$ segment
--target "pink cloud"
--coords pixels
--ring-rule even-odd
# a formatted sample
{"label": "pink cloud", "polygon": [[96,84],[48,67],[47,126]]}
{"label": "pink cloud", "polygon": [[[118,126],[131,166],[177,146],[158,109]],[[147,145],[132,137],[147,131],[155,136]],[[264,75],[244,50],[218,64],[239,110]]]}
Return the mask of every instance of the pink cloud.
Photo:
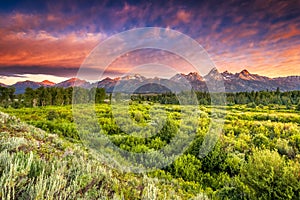
{"label": "pink cloud", "polygon": [[[213,11],[209,2],[198,8],[188,8],[180,6],[173,6],[171,2],[167,2],[165,7],[154,5],[150,2],[141,5],[127,4],[108,9],[102,6],[92,6],[78,15],[81,8],[71,3],[49,3],[49,13],[45,14],[39,13],[32,14],[16,12],[8,14],[0,14],[0,65],[5,66],[17,65],[22,66],[30,66],[34,65],[71,68],[75,66],[79,67],[81,63],[93,48],[107,36],[104,31],[112,34],[121,30],[127,30],[134,27],[142,27],[150,24],[172,28],[189,34],[205,47],[220,70],[239,71],[247,66],[251,72],[275,76],[283,72],[293,74],[300,74],[300,62],[299,53],[300,45],[297,39],[300,35],[299,18],[287,21],[283,20],[291,7],[296,8],[300,6],[300,1],[282,1],[278,2],[258,0],[252,3],[245,2],[238,6],[229,7],[227,3],[220,3]],[[130,67],[146,62],[161,62],[165,64],[174,65],[176,70],[180,71],[190,70],[189,66],[176,56],[151,52],[145,54],[141,52],[132,54],[127,57],[122,57],[109,67],[122,73]],[[273,15],[279,21],[275,23],[270,20],[264,20]],[[97,23],[96,18],[106,17],[101,23]],[[63,12],[67,7],[69,14],[67,15]],[[127,23],[133,21],[135,23]]]}
{"label": "pink cloud", "polygon": [[0,63],[2,66],[17,65],[25,65],[34,66],[32,65],[49,66],[72,67],[77,66],[79,67],[82,61],[97,44],[107,36],[100,33],[96,34],[92,33],[70,33],[68,34],[55,36],[45,31],[40,31],[36,32],[32,31],[27,33],[23,32],[15,33],[10,32],[1,34],[0,44],[3,48],[0,49],[0,56],[1,58]]}
{"label": "pink cloud", "polygon": [[184,10],[179,10],[176,15],[177,15],[177,19],[180,21],[185,22],[183,23],[187,23],[189,22],[191,17],[191,13],[188,12]]}

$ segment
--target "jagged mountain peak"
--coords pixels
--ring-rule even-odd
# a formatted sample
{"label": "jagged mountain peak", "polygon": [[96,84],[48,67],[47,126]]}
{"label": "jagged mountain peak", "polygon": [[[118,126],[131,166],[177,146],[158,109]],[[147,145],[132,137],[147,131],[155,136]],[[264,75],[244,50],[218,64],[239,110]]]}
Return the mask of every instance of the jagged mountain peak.
{"label": "jagged mountain peak", "polygon": [[215,66],[214,68],[210,70],[210,72],[206,75],[209,75],[212,74],[210,75],[215,74],[219,74],[219,72]]}
{"label": "jagged mountain peak", "polygon": [[191,75],[196,76],[201,76],[196,72],[191,72],[188,74],[187,75],[193,76]]}
{"label": "jagged mountain peak", "polygon": [[48,80],[45,80],[40,83],[47,86],[51,86],[55,85],[55,83]]}
{"label": "jagged mountain peak", "polygon": [[266,90],[275,90],[279,87],[283,91],[300,90],[300,76],[294,76],[274,78],[270,78],[256,74],[252,74],[246,69],[234,74],[227,71],[220,73],[214,67],[207,75],[203,77],[196,72],[191,72],[187,74],[179,73],[169,79],[159,78],[147,78],[138,74],[131,74],[127,76],[114,78],[107,77],[93,84],[78,78],[72,78],[54,85],[51,81],[46,80],[41,82],[36,82],[28,80],[18,82],[10,86],[16,87],[16,94],[23,93],[27,87],[34,89],[42,86],[47,87],[72,87],[76,86],[86,88],[96,87],[101,88],[105,88],[107,92],[113,92],[117,83],[128,85],[133,87],[138,86],[141,84],[148,84],[146,88],[151,86],[153,93],[155,88],[160,92],[163,91],[160,87],[154,87],[153,83],[161,84],[160,83],[172,86],[181,84],[185,86],[190,86],[197,91],[207,91],[206,82],[215,83],[224,82],[224,85],[227,92],[257,91]]}
{"label": "jagged mountain peak", "polygon": [[63,82],[71,82],[82,81],[82,80],[76,77],[72,77],[74,78],[71,78]]}
{"label": "jagged mountain peak", "polygon": [[196,72],[190,72],[190,73],[186,75],[188,76],[192,76],[200,78],[202,78],[200,74]]}
{"label": "jagged mountain peak", "polygon": [[170,80],[175,81],[180,81],[184,79],[188,80],[189,81],[203,81],[203,77],[196,72],[190,72],[189,74],[179,73],[170,78]]}
{"label": "jagged mountain peak", "polygon": [[80,79],[76,77],[77,78],[73,77],[75,78],[71,78],[65,81],[55,84],[56,87],[64,87],[64,88],[68,87],[72,87],[76,86],[86,88],[90,87],[90,83],[84,80]]}
{"label": "jagged mountain peak", "polygon": [[251,74],[248,70],[244,69],[246,70],[243,70],[239,73],[237,73],[235,74],[236,78],[243,79],[243,80],[247,80],[251,81],[249,80],[256,81],[262,81],[271,80],[270,78],[263,76],[261,76],[257,74]]}
{"label": "jagged mountain peak", "polygon": [[125,80],[138,80],[142,81],[146,79],[147,78],[139,74],[130,74],[125,76],[124,76],[120,79]]}
{"label": "jagged mountain peak", "polygon": [[244,75],[246,76],[251,74],[250,73],[248,70],[247,70],[245,69],[243,70],[239,73]]}
{"label": "jagged mountain peak", "polygon": [[219,72],[216,68],[214,68],[205,76],[204,77],[205,80],[215,80],[220,81],[218,80],[223,80],[224,78]]}
{"label": "jagged mountain peak", "polygon": [[24,84],[29,83],[38,83],[30,80],[26,80],[24,81],[19,81],[14,84],[14,85],[19,84],[21,84],[26,83]]}
{"label": "jagged mountain peak", "polygon": [[222,73],[220,74],[222,75],[224,80],[230,80],[234,78],[234,74],[226,70],[227,71],[225,71]]}
{"label": "jagged mountain peak", "polygon": [[27,81],[21,81],[14,83],[16,84],[11,85],[16,88],[16,94],[24,93],[26,88],[29,88],[36,89],[42,86],[44,86],[44,85],[38,82],[31,81],[29,80],[25,80]]}
{"label": "jagged mountain peak", "polygon": [[105,81],[114,80],[112,78],[108,77],[105,78],[100,81]]}

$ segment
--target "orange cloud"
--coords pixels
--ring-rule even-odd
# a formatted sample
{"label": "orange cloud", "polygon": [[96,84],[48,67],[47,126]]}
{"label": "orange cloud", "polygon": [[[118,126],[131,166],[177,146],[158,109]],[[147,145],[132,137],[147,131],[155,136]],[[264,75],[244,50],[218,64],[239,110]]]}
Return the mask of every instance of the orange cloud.
{"label": "orange cloud", "polygon": [[[170,27],[188,34],[204,46],[221,71],[226,70],[235,72],[247,68],[254,73],[260,73],[273,76],[282,75],[300,74],[300,61],[299,54],[300,44],[299,11],[300,1],[295,0],[274,2],[256,0],[252,2],[248,1],[239,2],[235,1],[229,3],[225,2],[211,3],[207,2],[194,5],[183,4],[171,1],[166,1],[156,4],[151,2],[136,4],[125,3],[107,7],[103,6],[107,2],[102,2],[87,8],[81,8],[80,5],[65,3],[49,3],[46,13],[38,12],[29,12],[23,13],[16,11],[6,14],[0,14],[0,69],[8,70],[9,66],[29,67],[38,66],[47,68],[47,72],[53,68],[58,70],[71,69],[67,72],[61,74],[71,74],[78,68],[84,59],[97,44],[109,35],[136,27],[151,26]],[[184,72],[192,71],[189,65],[176,56],[163,53],[145,51],[124,56],[114,62],[110,67],[110,72],[122,73],[131,67],[150,61],[175,66],[176,70]],[[22,72],[21,68],[15,69]]]}
{"label": "orange cloud", "polygon": [[168,66],[178,73],[182,73],[194,71],[196,70],[191,64],[184,59],[177,55],[163,50],[153,49],[141,49],[143,50],[138,50],[125,54],[121,56],[112,63],[110,65],[107,69],[110,70],[116,70],[120,72],[121,73],[126,73],[134,68],[139,67],[137,68],[141,67],[146,64],[156,64],[161,65]]}
{"label": "orange cloud", "polygon": [[281,24],[276,24],[270,27],[270,30],[265,39],[265,42],[270,43],[268,42],[273,42],[275,43],[281,40],[286,40],[296,36],[299,36],[300,38],[300,29],[296,27],[298,26],[295,24],[291,24],[287,26],[285,23],[279,23]]}
{"label": "orange cloud", "polygon": [[106,37],[104,34],[82,33],[71,33],[64,35],[55,36],[45,31],[41,31],[35,32],[33,31],[29,33],[24,32],[3,34],[0,35],[0,44],[3,48],[0,49],[0,65],[4,66],[15,65],[43,66],[64,67],[79,67],[82,61],[97,44]]}
{"label": "orange cloud", "polygon": [[185,23],[188,23],[190,21],[191,15],[190,13],[184,10],[179,10],[177,13],[177,19]]}

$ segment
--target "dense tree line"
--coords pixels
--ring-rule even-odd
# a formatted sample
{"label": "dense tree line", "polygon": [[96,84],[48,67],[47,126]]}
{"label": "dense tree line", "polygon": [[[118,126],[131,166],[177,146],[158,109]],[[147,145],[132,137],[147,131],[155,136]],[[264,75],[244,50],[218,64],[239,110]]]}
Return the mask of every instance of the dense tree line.
{"label": "dense tree line", "polygon": [[13,87],[1,87],[0,85],[0,104],[3,106],[8,107],[6,106],[11,105],[14,100],[14,98],[15,88]]}
{"label": "dense tree line", "polygon": [[[207,92],[199,92],[197,91],[193,93],[187,92],[183,92],[176,94],[171,92],[162,94],[134,94],[130,97],[132,101],[147,101],[164,104],[189,104],[189,100],[193,94],[195,95],[200,105],[212,105],[211,99],[212,95],[214,100],[213,104],[220,105],[227,105],[246,104],[251,107],[264,106],[272,104],[281,105],[285,105],[288,109],[295,105],[297,110],[300,110],[300,91],[296,91],[280,92],[279,89],[276,91],[259,91],[231,93],[226,93],[226,100],[223,94],[213,94]],[[16,108],[25,106],[26,107],[31,107],[53,105],[67,105],[71,104],[73,95],[77,98],[75,103],[88,102],[102,103],[107,98],[111,99],[111,95],[108,96],[104,88],[97,88],[87,89],[76,87],[75,88],[43,87],[36,89],[27,88],[24,94],[14,95],[15,88],[11,87],[0,87],[0,104],[5,107],[11,106]]]}
{"label": "dense tree line", "polygon": [[279,90],[276,91],[272,91],[248,92],[232,93],[228,93],[227,96],[227,104],[245,104],[254,103],[257,105],[262,104],[260,105],[265,105],[274,104],[290,106],[293,105],[297,105],[300,101],[300,91],[298,91],[280,92]]}
{"label": "dense tree line", "polygon": [[72,99],[74,94],[76,96],[76,100],[80,102],[91,102],[102,103],[106,97],[105,89],[101,88],[97,88],[87,89],[77,87],[73,88],[71,87],[67,88],[55,87],[42,87],[35,89],[30,88],[26,88],[25,93],[16,95],[14,93],[16,88],[10,87],[0,87],[0,104],[4,107],[11,106],[15,108],[24,107],[30,107],[45,106],[54,105],[58,106],[63,105],[68,105],[72,104]]}
{"label": "dense tree line", "polygon": [[[300,110],[300,91],[295,91],[281,92],[279,90],[275,91],[268,91],[246,92],[230,93],[226,93],[226,101],[224,102],[221,94],[211,94],[207,92],[195,92],[199,104],[204,105],[211,105],[211,95],[214,95],[214,104],[225,105],[247,104],[252,107],[259,106],[259,105],[264,106],[272,104],[283,105],[287,106],[288,109],[293,105],[298,105],[296,109]],[[150,101],[163,104],[179,104],[177,96],[181,96],[181,94],[168,93],[164,94],[140,95],[142,94],[132,96],[132,100],[139,101]],[[217,97],[220,96],[220,98]]]}

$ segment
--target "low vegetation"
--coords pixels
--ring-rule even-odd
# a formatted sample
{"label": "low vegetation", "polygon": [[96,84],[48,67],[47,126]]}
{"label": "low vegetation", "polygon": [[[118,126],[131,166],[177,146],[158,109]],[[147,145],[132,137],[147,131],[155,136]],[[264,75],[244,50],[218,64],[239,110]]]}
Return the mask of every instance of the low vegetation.
{"label": "low vegetation", "polygon": [[[176,159],[174,163],[162,169],[158,169],[143,175],[136,175],[118,172],[103,164],[99,165],[96,160],[82,145],[73,120],[71,106],[52,106],[16,109],[12,108],[0,109],[5,112],[16,116],[27,123],[44,130],[44,131],[26,125],[11,117],[2,118],[1,133],[1,180],[4,186],[1,193],[2,197],[7,199],[32,194],[35,199],[40,195],[44,198],[49,197],[54,193],[62,198],[69,196],[74,198],[91,199],[99,197],[134,199],[145,199],[147,195],[153,195],[158,199],[176,195],[180,199],[188,199],[201,194],[199,198],[226,199],[300,199],[300,169],[299,162],[300,142],[299,113],[295,110],[289,110],[284,106],[277,105],[272,108],[267,106],[252,108],[246,105],[226,106],[226,111],[224,128],[217,143],[209,154],[203,158],[199,158],[199,150],[210,122],[211,112],[210,107],[199,106],[199,113],[197,133],[195,138],[184,154]],[[140,125],[147,124],[151,118],[150,109],[154,107],[158,110],[164,108],[169,122],[157,135],[149,138],[142,138],[126,134],[130,127],[120,128],[113,119],[119,113],[112,113],[111,105],[103,104],[96,104],[97,119],[101,127],[114,143],[122,149],[133,152],[147,152],[164,147],[176,133],[181,119],[181,114],[186,106],[170,105],[160,105],[145,102],[130,104],[128,115],[120,116],[124,121],[133,120]],[[224,111],[224,107],[219,107],[220,112]]]}
{"label": "low vegetation", "polygon": [[[0,182],[1,186],[0,191],[0,199],[5,199],[9,200],[14,199],[150,199],[187,199],[199,194],[186,192],[186,188],[191,187],[198,192],[202,191],[200,187],[191,183],[180,180],[172,179],[162,179],[152,178],[146,175],[140,174],[122,173],[116,170],[110,168],[103,163],[100,163],[89,151],[79,144],[73,143],[63,139],[55,134],[51,134],[22,122],[19,119],[0,112]],[[200,196],[205,197],[201,192]]]}
{"label": "low vegetation", "polygon": [[[226,99],[233,98],[224,106],[215,106],[213,111],[212,106],[207,105],[209,98],[205,99],[205,93],[197,93],[198,99],[203,101],[200,106],[177,105],[171,94],[144,96],[140,95],[134,96],[126,103],[129,107],[119,106],[115,109],[109,102],[103,103],[109,96],[104,96],[104,91],[93,91],[99,94],[94,108],[96,115],[93,119],[112,143],[125,152],[141,153],[154,152],[167,146],[175,137],[179,136],[179,141],[187,137],[191,133],[196,132],[195,136],[187,148],[183,149],[178,145],[174,152],[184,151],[169,165],[143,173],[137,174],[120,171],[97,159],[90,149],[83,145],[74,119],[71,105],[66,105],[65,100],[54,105],[43,104],[39,95],[27,102],[26,95],[20,98],[24,99],[15,107],[12,100],[1,101],[8,104],[0,108],[0,143],[0,182],[2,186],[0,192],[0,199],[194,199],[300,199],[300,133],[299,92],[293,92],[281,93],[281,91],[228,94]],[[224,118],[224,126],[215,145],[205,157],[198,155],[212,120]],[[153,160],[157,164],[169,161],[166,159]],[[195,117],[186,117],[184,113],[195,113]],[[124,157],[124,153],[118,153],[118,158]],[[148,137],[139,137],[141,132]],[[129,162],[138,162],[133,157]],[[78,114],[84,119],[84,112]],[[40,102],[34,106],[29,103]],[[144,126],[146,130],[141,131]]]}

